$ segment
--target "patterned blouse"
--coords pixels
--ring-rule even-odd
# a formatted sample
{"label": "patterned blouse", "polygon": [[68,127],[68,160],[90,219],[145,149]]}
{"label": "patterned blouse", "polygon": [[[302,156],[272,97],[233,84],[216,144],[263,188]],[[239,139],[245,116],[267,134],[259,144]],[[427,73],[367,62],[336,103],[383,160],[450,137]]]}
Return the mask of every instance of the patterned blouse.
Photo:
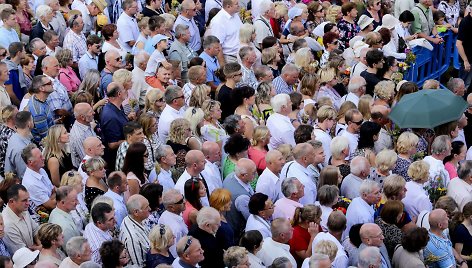
{"label": "patterned blouse", "polygon": [[340,48],[344,50],[344,49],[349,48],[349,40],[356,36],[359,31],[359,27],[355,23],[351,23],[343,19],[342,19],[338,22],[337,26],[339,30],[340,34],[339,33]]}

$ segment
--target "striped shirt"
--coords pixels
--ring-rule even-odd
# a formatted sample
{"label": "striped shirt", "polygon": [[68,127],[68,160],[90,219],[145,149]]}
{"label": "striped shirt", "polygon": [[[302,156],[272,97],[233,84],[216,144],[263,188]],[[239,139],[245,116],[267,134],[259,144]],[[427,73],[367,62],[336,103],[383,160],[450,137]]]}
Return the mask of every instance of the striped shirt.
{"label": "striped shirt", "polygon": [[[57,79],[51,77],[47,77],[53,82],[53,85],[54,91],[49,95],[47,99],[47,103],[48,103],[51,111],[59,110],[60,109],[64,109],[72,113],[73,107],[72,109],[72,104],[69,98],[66,87]],[[54,119],[59,119],[60,117],[58,116]]]}
{"label": "striped shirt", "polygon": [[73,31],[69,29],[68,28],[63,44],[63,48],[66,49],[66,48],[72,51],[73,61],[74,62],[78,62],[81,57],[87,52],[87,48],[85,35],[81,32],[79,36]]}
{"label": "striped shirt", "polygon": [[40,142],[47,134],[49,128],[54,124],[53,115],[51,111],[50,107],[47,101],[43,102],[38,99],[34,95],[28,103],[28,110],[32,115],[34,126],[31,132],[36,142]]}
{"label": "striped shirt", "polygon": [[103,242],[112,240],[112,237],[108,231],[104,231],[95,226],[94,222],[90,222],[85,228],[85,229],[83,233],[83,237],[86,238],[90,245],[92,253],[92,261],[98,264],[102,263],[100,255],[99,250]]}
{"label": "striped shirt", "polygon": [[146,226],[139,223],[133,219],[129,216],[126,216],[121,224],[121,228],[119,236],[119,240],[124,243],[130,257],[130,262],[127,267],[144,267],[146,253],[150,248],[150,242],[148,238],[150,230]]}
{"label": "striped shirt", "polygon": [[282,76],[277,76],[272,82],[277,94],[283,94],[281,93],[290,94],[292,91],[293,93],[293,87],[289,85],[283,80]]}

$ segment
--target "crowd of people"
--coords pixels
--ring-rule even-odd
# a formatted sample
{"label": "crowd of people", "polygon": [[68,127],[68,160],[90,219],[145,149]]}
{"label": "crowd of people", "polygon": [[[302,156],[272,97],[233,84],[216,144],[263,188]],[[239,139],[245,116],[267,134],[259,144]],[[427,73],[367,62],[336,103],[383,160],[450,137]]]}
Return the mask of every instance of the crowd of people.
{"label": "crowd of people", "polygon": [[[472,129],[467,120],[472,117],[471,71],[472,49],[472,16],[467,2],[458,0],[365,0],[342,1],[290,0],[191,0],[173,1],[151,0],[0,0],[0,267],[101,267],[106,268],[133,267],[205,267],[339,268],[472,267],[472,148]],[[401,129],[388,115],[404,96],[424,89],[445,90],[462,98],[469,103],[461,118],[429,129]],[[415,82],[402,80],[413,46],[443,43],[443,33],[450,31],[456,36],[461,69],[443,86],[436,80],[426,80],[420,89]]]}

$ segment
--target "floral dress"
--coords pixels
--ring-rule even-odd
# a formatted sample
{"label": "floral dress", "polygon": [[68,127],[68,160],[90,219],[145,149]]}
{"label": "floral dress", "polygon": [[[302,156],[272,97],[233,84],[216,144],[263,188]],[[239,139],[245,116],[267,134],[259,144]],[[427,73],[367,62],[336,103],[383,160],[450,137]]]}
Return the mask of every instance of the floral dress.
{"label": "floral dress", "polygon": [[408,176],[407,172],[411,162],[409,159],[405,159],[399,156],[398,155],[397,161],[395,167],[392,171],[393,174],[396,174],[402,176],[406,181],[410,181],[412,179]]}
{"label": "floral dress", "polygon": [[358,34],[359,30],[359,28],[355,23],[351,23],[343,19],[342,19],[338,22],[337,26],[339,30],[340,34],[339,33],[340,48],[343,50],[347,48],[349,48],[349,41]]}

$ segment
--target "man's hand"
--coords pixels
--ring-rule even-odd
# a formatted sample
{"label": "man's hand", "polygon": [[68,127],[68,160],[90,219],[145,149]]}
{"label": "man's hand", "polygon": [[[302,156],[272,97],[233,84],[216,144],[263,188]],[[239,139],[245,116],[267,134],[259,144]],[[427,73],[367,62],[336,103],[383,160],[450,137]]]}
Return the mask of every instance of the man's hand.
{"label": "man's hand", "polygon": [[465,61],[464,64],[464,70],[468,72],[471,70],[471,66],[469,62],[467,61]]}

